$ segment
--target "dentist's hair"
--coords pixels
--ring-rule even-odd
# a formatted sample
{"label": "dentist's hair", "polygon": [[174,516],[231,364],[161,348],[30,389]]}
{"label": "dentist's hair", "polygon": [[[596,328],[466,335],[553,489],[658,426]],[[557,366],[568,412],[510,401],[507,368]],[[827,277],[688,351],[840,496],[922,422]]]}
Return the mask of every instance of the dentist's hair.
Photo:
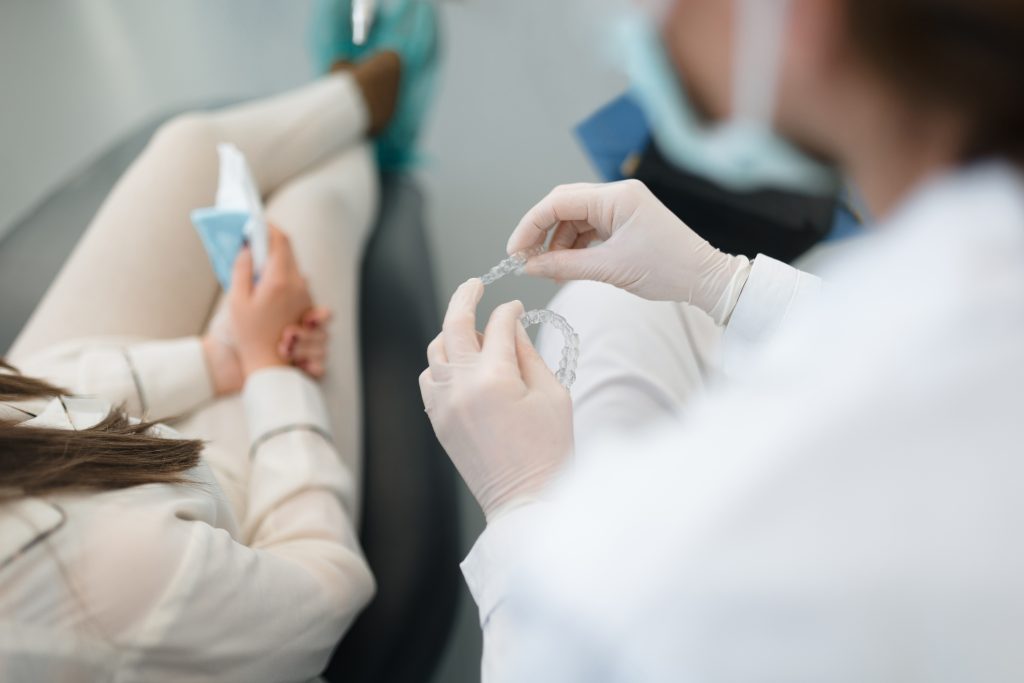
{"label": "dentist's hair", "polygon": [[[78,431],[24,426],[0,419],[0,503],[16,498],[77,490],[110,490],[151,483],[190,483],[185,473],[199,463],[202,443],[194,440],[166,439],[146,434],[152,424],[132,422],[122,411],[114,410],[95,427]],[[0,358],[0,401],[18,401],[35,398],[55,398],[68,393],[43,381],[20,375]]]}
{"label": "dentist's hair", "polygon": [[1008,157],[1024,165],[1024,3],[1020,0],[846,0],[845,7],[851,38],[880,73],[915,102],[928,106],[946,107],[962,116],[968,125],[966,147],[962,153],[965,161],[994,156]]}

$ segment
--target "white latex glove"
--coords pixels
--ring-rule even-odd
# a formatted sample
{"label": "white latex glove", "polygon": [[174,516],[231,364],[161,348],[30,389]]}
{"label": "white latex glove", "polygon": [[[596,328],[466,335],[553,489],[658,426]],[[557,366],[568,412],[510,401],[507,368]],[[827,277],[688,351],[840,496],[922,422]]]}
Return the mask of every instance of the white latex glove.
{"label": "white latex glove", "polygon": [[475,311],[485,289],[478,278],[460,285],[450,302],[441,333],[427,348],[429,367],[419,378],[425,408],[440,441],[489,520],[501,509],[517,500],[532,497],[549,482],[571,454],[573,446],[571,398],[539,356],[519,320],[524,311],[521,302],[506,303],[494,310],[482,336],[475,331]]}
{"label": "white latex glove", "polygon": [[594,280],[608,283],[647,299],[686,302],[705,310],[721,325],[727,322],[749,274],[750,262],[746,257],[729,255],[717,250],[678,219],[639,181],[628,180],[609,184],[577,184],[558,187],[526,214],[514,231],[507,245],[508,253],[512,254],[543,243],[549,231],[554,230],[548,253],[532,257],[525,266],[525,273],[559,280]]}

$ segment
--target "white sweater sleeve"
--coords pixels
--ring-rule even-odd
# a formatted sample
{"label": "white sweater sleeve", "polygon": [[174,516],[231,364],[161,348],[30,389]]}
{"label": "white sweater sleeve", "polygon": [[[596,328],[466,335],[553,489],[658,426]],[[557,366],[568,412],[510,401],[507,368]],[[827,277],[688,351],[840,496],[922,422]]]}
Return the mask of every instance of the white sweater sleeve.
{"label": "white sweater sleeve", "polygon": [[183,416],[213,398],[214,393],[199,337],[189,337],[180,339],[151,341],[124,345],[98,340],[79,341],[58,345],[30,357],[20,364],[20,370],[27,375],[42,378],[74,394],[98,397],[116,406],[122,406],[133,416],[154,422]]}
{"label": "white sweater sleeve", "polygon": [[109,552],[92,548],[89,571],[82,581],[104,633],[124,655],[118,669],[127,672],[144,672],[152,680],[201,681],[261,681],[310,680],[319,674],[341,637],[375,592],[375,583],[358,541],[356,522],[357,488],[354,476],[334,447],[318,385],[293,368],[265,369],[251,375],[243,393],[251,442],[252,463],[247,518],[240,520],[241,536],[234,537],[220,518],[226,508],[201,487],[141,487],[109,495],[140,499],[139,506],[123,502],[99,513]]}

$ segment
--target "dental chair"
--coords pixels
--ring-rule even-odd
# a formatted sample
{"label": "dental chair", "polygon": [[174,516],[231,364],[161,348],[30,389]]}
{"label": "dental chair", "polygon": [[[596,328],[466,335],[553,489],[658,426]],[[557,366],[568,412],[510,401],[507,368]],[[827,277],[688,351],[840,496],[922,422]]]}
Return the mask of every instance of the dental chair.
{"label": "dental chair", "polygon": [[[460,587],[456,479],[449,462],[434,437],[419,396],[418,376],[425,364],[425,348],[439,327],[423,219],[424,201],[414,181],[406,175],[384,176],[380,217],[365,254],[362,275],[361,336],[364,407],[365,489],[360,537],[378,584],[378,593],[342,641],[323,676],[329,681],[429,681],[443,652],[452,626]],[[8,349],[116,180],[143,148],[162,118],[126,137],[52,193],[0,241],[0,291],[4,292],[5,306],[0,315],[0,349]]]}

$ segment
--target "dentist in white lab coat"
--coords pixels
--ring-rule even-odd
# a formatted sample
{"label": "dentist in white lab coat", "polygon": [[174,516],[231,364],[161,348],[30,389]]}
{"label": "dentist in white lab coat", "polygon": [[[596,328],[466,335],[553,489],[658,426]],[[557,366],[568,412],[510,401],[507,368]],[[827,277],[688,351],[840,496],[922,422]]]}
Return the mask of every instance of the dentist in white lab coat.
{"label": "dentist in white lab coat", "polygon": [[[480,336],[474,328],[481,283],[469,280],[455,294],[421,380],[424,402],[440,439],[485,512],[489,524],[462,567],[481,614],[484,681],[1024,681],[1024,262],[1024,4],[1002,0],[668,0],[621,24],[631,74],[661,147],[680,164],[738,189],[770,185],[826,189],[834,180],[821,161],[827,160],[861,191],[878,220],[867,236],[839,251],[815,278],[764,257],[750,260],[717,252],[668,212],[639,183],[561,186],[528,213],[509,240],[510,254],[550,238],[552,252],[529,261],[528,273],[573,281],[551,304],[576,327],[583,341],[579,379],[571,395],[561,388],[517,321],[522,309],[517,301],[497,308]],[[539,351],[558,354],[559,341],[543,336]]]}

